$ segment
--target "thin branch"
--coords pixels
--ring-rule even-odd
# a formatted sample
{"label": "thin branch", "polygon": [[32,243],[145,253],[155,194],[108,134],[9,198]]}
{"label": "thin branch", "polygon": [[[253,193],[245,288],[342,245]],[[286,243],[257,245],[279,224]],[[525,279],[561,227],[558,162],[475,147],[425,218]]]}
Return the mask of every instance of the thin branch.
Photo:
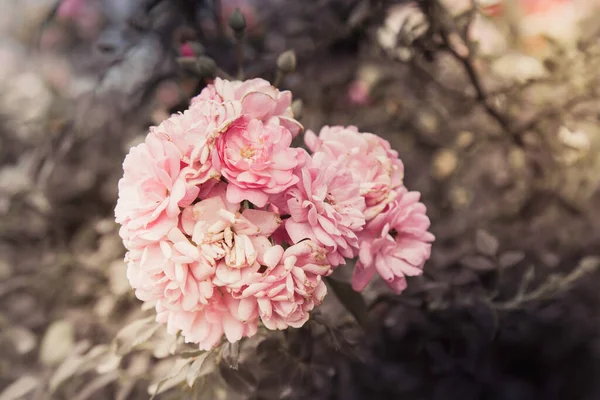
{"label": "thin branch", "polygon": [[[536,289],[528,293],[524,293],[520,289],[515,298],[509,301],[500,303],[492,303],[493,307],[500,310],[510,310],[520,308],[523,304],[547,299],[557,294],[570,290],[577,281],[598,269],[599,265],[595,262],[586,262],[584,260],[570,273],[564,277],[556,276],[552,276],[548,279]],[[525,275],[524,279],[523,286],[531,281],[533,277]]]}
{"label": "thin branch", "polygon": [[[520,134],[513,130],[506,116],[504,115],[491,104],[483,84],[473,64],[473,54],[466,35],[462,39],[464,40],[468,50],[465,55],[459,53],[451,43],[449,30],[441,24],[437,24],[439,34],[443,42],[445,48],[462,66],[468,77],[471,84],[476,92],[476,99],[484,108],[491,117],[496,120],[503,130],[509,133],[513,141],[519,146],[523,147],[524,143]],[[471,11],[468,15],[469,19],[465,25],[464,32],[468,31],[476,12],[475,6],[473,3]],[[447,13],[447,12],[441,5],[437,5],[437,8]],[[430,16],[432,19],[434,16]]]}

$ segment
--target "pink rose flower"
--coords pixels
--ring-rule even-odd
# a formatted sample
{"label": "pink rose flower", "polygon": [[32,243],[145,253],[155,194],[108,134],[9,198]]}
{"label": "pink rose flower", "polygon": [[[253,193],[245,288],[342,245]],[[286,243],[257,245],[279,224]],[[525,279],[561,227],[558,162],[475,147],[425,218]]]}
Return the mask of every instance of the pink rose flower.
{"label": "pink rose flower", "polygon": [[433,236],[427,232],[429,221],[417,193],[409,192],[402,186],[403,165],[387,141],[368,133],[361,133],[354,127],[324,127],[319,137],[309,131],[305,141],[314,153],[311,157],[305,150],[290,147],[293,137],[302,128],[291,116],[291,93],[279,91],[261,78],[235,83],[218,79],[191,102],[190,108],[151,128],[145,142],[131,149],[123,164],[124,175],[119,184],[119,198],[115,211],[116,221],[121,224],[120,234],[127,249],[127,276],[139,299],[154,305],[158,322],[166,324],[168,333],[181,333],[187,342],[197,343],[201,349],[214,349],[225,337],[230,343],[254,335],[260,319],[269,330],[303,326],[315,306],[320,304],[327,292],[323,279],[348,258],[359,257],[353,280],[354,287],[362,290],[377,271],[398,293],[406,286],[405,276],[419,274],[429,254]]}
{"label": "pink rose flower", "polygon": [[[136,297],[143,301],[161,301],[166,308],[177,310],[193,311],[206,304],[213,294],[213,285],[210,279],[215,271],[208,264],[197,261],[197,249],[188,242],[183,244],[179,239],[177,243],[166,241],[148,246],[144,249],[139,260],[135,260],[130,253],[129,255],[127,276],[132,286],[136,291]],[[177,228],[173,228],[171,239],[179,237],[185,239]],[[185,253],[179,252],[175,247],[180,247]]]}
{"label": "pink rose flower", "polygon": [[405,289],[407,284],[405,276],[415,276],[421,274],[425,262],[429,259],[431,250],[431,242],[436,238],[426,230],[430,227],[430,219],[425,215],[426,209],[425,205],[419,202],[420,192],[408,192],[404,187],[398,191],[398,197],[387,206],[385,210],[372,220],[367,223],[364,230],[360,234],[360,246],[359,259],[356,265],[353,276],[353,288],[358,291],[362,291],[377,272],[383,278],[386,283],[394,292],[399,293]]}
{"label": "pink rose flower", "polygon": [[285,329],[290,326],[299,328],[308,320],[310,311],[317,305],[321,304],[327,292],[322,277],[331,274],[331,266],[327,263],[326,250],[309,241],[303,241],[284,250],[281,246],[273,246],[267,253],[265,257],[265,265],[267,269],[261,278],[247,285],[241,293],[242,299],[252,295],[257,301],[260,318],[267,329]]}
{"label": "pink rose flower", "polygon": [[322,128],[318,137],[311,131],[306,131],[305,142],[311,151],[325,153],[327,158],[333,161],[338,160],[343,163],[343,169],[351,172],[360,183],[360,194],[364,197],[366,205],[365,214],[365,219],[369,221],[382,211],[387,204],[394,200],[396,196],[395,189],[402,185],[404,168],[395,151],[391,147],[387,141],[371,133],[362,133],[354,126],[344,127],[338,126],[326,127]]}
{"label": "pink rose flower", "polygon": [[258,315],[256,301],[252,299],[235,299],[226,293],[217,290],[209,305],[195,312],[179,311],[174,311],[167,308],[160,302],[156,305],[157,313],[157,321],[166,324],[168,333],[175,334],[180,330],[187,343],[198,343],[200,350],[210,350],[220,343],[223,335],[232,343],[238,341],[243,337],[250,337],[257,333]]}
{"label": "pink rose flower", "polygon": [[239,212],[239,203],[229,203],[225,195],[226,185],[222,183],[215,186],[210,192],[211,197],[205,199],[184,210],[181,219],[181,224],[183,231],[198,248],[199,256],[215,266],[219,260],[224,260],[227,266],[238,269],[253,266],[256,261],[261,259],[262,253],[265,249],[265,242],[269,243],[267,239],[281,224],[281,220],[278,214],[268,211],[249,209]]}
{"label": "pink rose flower", "polygon": [[181,114],[174,114],[158,126],[150,128],[150,136],[156,136],[162,140],[172,142],[181,153],[181,161],[186,167],[183,172],[188,182],[198,185],[212,179],[220,179],[220,172],[213,166],[211,152],[214,147],[214,141],[220,135],[238,118],[241,112],[241,105],[237,102],[202,101],[197,103],[192,107]]}
{"label": "pink rose flower", "polygon": [[216,153],[218,161],[213,160],[213,164],[219,163],[222,176],[229,182],[227,189],[227,201],[234,203],[247,200],[259,207],[265,207],[271,195],[278,195],[298,182],[298,178],[293,172],[305,159],[305,152],[297,148],[291,148],[292,135],[287,129],[274,123],[263,124],[260,120],[244,117],[239,119],[234,123],[221,135],[216,140]]}
{"label": "pink rose flower", "polygon": [[293,137],[297,136],[303,129],[302,125],[294,119],[293,112],[291,108],[292,98],[291,92],[287,91],[280,91],[264,79],[257,78],[244,81],[230,81],[217,78],[213,84],[208,86],[197,96],[190,101],[193,106],[198,102],[209,100],[222,102],[233,101],[241,101],[242,113],[243,114],[252,118],[259,119],[265,123],[273,122],[284,127],[290,131]]}
{"label": "pink rose flower", "polygon": [[115,210],[116,222],[124,226],[125,240],[130,241],[138,237],[143,240],[158,241],[173,227],[177,225],[177,218],[180,212],[180,208],[189,205],[196,197],[199,189],[194,185],[187,183],[181,173],[181,151],[171,142],[162,140],[156,136],[149,135],[145,142],[131,149],[123,164],[124,176],[119,182],[119,197]]}
{"label": "pink rose flower", "polygon": [[325,157],[324,153],[319,152],[313,155],[312,163],[299,171],[301,176],[297,185],[289,189],[286,193],[290,215],[286,222],[285,227],[294,244],[306,239],[310,239],[328,250],[328,261],[334,267],[345,263],[344,257],[349,258],[355,257],[358,250],[358,239],[356,232],[362,230],[365,220],[364,214],[365,206],[365,200],[360,194],[360,187],[358,182],[350,171],[346,170],[342,162],[333,162]]}

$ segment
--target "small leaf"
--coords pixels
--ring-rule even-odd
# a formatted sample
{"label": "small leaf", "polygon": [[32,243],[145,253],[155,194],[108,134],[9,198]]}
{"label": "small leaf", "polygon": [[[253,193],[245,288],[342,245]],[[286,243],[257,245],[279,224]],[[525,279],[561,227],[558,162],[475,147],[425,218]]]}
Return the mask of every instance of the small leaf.
{"label": "small leaf", "polygon": [[49,384],[50,391],[53,392],[65,381],[74,376],[80,375],[96,367],[96,363],[97,359],[107,354],[109,350],[108,345],[98,345],[89,350],[86,354],[81,354],[88,349],[90,343],[84,342],[80,342],[75,347],[72,354],[58,367],[50,379]]}
{"label": "small leaf", "polygon": [[186,380],[187,371],[186,367],[194,360],[192,359],[179,359],[175,361],[170,375],[156,383],[151,384],[148,388],[148,394],[152,394],[150,400],[153,400],[157,395],[162,393],[178,385]]}
{"label": "small leaf", "polygon": [[194,360],[187,371],[186,380],[189,386],[193,387],[195,382],[200,378],[214,371],[216,366],[215,359],[216,361],[217,352],[215,351],[206,352],[206,351]]}
{"label": "small leaf", "polygon": [[366,326],[368,318],[368,312],[366,302],[361,294],[353,290],[351,285],[345,282],[340,281],[330,277],[324,278],[344,307],[353,315],[359,325],[364,328]]}
{"label": "small leaf", "polygon": [[118,371],[112,371],[112,372],[102,375],[97,376],[88,383],[87,383],[79,394],[75,396],[72,400],[86,400],[96,393],[99,390],[105,387],[118,379],[119,377]]}
{"label": "small leaf", "polygon": [[128,293],[131,289],[128,278],[126,273],[127,269],[125,264],[123,260],[120,259],[110,264],[108,271],[109,283],[110,288],[112,292],[115,296],[120,296]]}
{"label": "small leaf", "polygon": [[137,320],[124,327],[117,335],[114,340],[115,353],[120,356],[123,356],[130,352],[134,347],[150,339],[155,332],[162,326],[156,322],[154,316],[149,317]]}
{"label": "small leaf", "polygon": [[448,279],[452,285],[462,286],[469,285],[473,283],[478,281],[479,277],[472,269],[460,268],[455,274],[450,275],[452,276]]}
{"label": "small leaf", "polygon": [[206,350],[196,350],[198,351],[194,351],[184,352],[176,354],[177,357],[184,358],[194,358],[198,357],[203,354],[207,352]]}
{"label": "small leaf", "polygon": [[25,328],[21,327],[14,327],[6,330],[6,334],[11,342],[13,343],[14,347],[19,354],[23,355],[28,353],[34,349],[37,343],[37,339],[35,335],[29,330]]}
{"label": "small leaf", "polygon": [[238,369],[240,352],[240,342],[238,341],[234,343],[227,343],[222,346],[221,357],[222,355],[222,360],[226,362],[229,367],[233,369]]}
{"label": "small leaf", "polygon": [[583,269],[587,271],[592,271],[596,269],[600,266],[600,257],[596,256],[587,256],[583,258],[582,258],[579,263],[579,268]]}
{"label": "small leaf", "polygon": [[522,261],[525,257],[524,252],[520,251],[506,251],[499,256],[499,264],[502,268],[506,268],[511,267],[517,264]]}
{"label": "small leaf", "polygon": [[65,320],[60,320],[52,323],[47,330],[41,343],[40,350],[40,360],[44,365],[49,366],[56,365],[66,359],[71,352],[74,345],[74,329],[71,323]]}
{"label": "small leaf", "polygon": [[472,270],[484,272],[485,271],[491,271],[496,268],[496,264],[487,258],[482,256],[476,255],[471,256],[467,256],[461,259],[461,264]]}
{"label": "small leaf", "polygon": [[219,369],[222,377],[230,388],[242,394],[246,394],[252,391],[257,385],[257,381],[253,374],[249,371],[246,367],[242,366],[236,370],[230,368],[224,364],[220,364]]}
{"label": "small leaf", "polygon": [[40,383],[38,379],[32,376],[22,376],[7,387],[0,394],[0,400],[16,400],[24,398],[24,396],[37,388]]}
{"label": "small leaf", "polygon": [[361,25],[368,17],[371,10],[370,1],[366,0],[363,0],[355,6],[351,12],[347,22],[348,26],[352,28],[355,28]]}
{"label": "small leaf", "polygon": [[495,256],[498,250],[499,244],[498,240],[488,232],[483,230],[478,230],[476,234],[475,244],[477,249],[480,253],[491,257]]}
{"label": "small leaf", "polygon": [[122,356],[119,356],[113,353],[107,353],[103,360],[99,360],[96,370],[99,374],[105,374],[112,371],[116,370],[119,366],[121,362]]}

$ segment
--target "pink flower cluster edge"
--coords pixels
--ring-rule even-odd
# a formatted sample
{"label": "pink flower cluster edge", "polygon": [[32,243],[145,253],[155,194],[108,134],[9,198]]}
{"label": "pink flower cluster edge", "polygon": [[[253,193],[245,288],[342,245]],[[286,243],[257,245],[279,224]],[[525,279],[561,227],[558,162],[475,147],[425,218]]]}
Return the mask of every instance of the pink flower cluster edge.
{"label": "pink flower cluster edge", "polygon": [[119,182],[119,197],[115,211],[116,221],[121,225],[120,234],[127,249],[127,276],[138,298],[155,306],[158,322],[165,323],[170,334],[180,332],[187,342],[197,343],[201,349],[214,348],[225,338],[230,342],[254,335],[260,321],[268,330],[302,326],[308,320],[310,311],[322,302],[327,292],[323,279],[348,260],[357,258],[353,276],[353,288],[362,291],[376,273],[398,294],[406,287],[406,276],[419,275],[429,256],[433,235],[427,231],[430,223],[418,192],[409,192],[403,185],[404,166],[388,142],[371,133],[360,133],[356,127],[324,127],[318,135],[310,131],[305,134],[306,149],[291,147],[292,141],[303,129],[291,110],[292,94],[288,91],[280,91],[263,79],[253,79],[242,82],[217,79],[194,98],[186,111],[172,116],[151,129],[144,142],[131,149],[123,164],[124,176]]}

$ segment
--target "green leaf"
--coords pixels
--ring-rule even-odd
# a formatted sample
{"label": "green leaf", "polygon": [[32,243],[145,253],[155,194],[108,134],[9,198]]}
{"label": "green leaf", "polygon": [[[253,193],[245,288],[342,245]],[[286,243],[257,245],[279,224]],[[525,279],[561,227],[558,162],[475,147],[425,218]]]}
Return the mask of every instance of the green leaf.
{"label": "green leaf", "polygon": [[326,277],[325,280],[342,304],[353,316],[359,325],[364,329],[366,326],[368,319],[368,311],[366,303],[361,294],[353,290],[351,285],[349,283],[340,281],[330,277]]}

